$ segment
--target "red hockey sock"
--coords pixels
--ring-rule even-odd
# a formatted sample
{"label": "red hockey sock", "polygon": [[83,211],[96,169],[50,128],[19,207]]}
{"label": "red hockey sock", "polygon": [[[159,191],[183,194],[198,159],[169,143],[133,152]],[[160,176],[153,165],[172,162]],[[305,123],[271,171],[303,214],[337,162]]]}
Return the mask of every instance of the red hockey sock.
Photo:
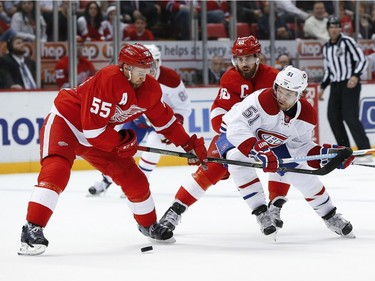
{"label": "red hockey sock", "polygon": [[279,196],[287,197],[286,196],[289,190],[290,186],[289,184],[281,183],[282,182],[269,181],[268,190],[269,188],[269,200],[271,201],[275,198]]}

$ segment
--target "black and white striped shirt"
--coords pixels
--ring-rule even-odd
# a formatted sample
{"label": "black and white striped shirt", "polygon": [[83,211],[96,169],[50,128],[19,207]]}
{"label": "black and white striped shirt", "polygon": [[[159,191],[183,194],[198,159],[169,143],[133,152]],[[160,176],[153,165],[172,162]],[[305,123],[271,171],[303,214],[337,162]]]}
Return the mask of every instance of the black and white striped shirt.
{"label": "black and white striped shirt", "polygon": [[323,48],[324,70],[324,76],[321,85],[323,89],[327,87],[331,82],[341,82],[350,79],[350,77],[354,75],[358,77],[365,71],[368,65],[368,62],[363,52],[359,47],[353,38],[345,35],[342,32],[336,43],[332,43],[329,41],[324,44]]}

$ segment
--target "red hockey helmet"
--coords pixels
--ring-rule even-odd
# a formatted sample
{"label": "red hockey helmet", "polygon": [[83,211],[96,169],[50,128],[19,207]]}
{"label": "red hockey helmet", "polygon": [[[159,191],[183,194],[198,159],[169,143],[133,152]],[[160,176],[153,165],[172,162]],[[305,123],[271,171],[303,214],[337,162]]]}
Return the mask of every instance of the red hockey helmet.
{"label": "red hockey helmet", "polygon": [[154,60],[151,53],[146,47],[141,44],[137,43],[133,44],[134,45],[127,44],[121,49],[118,58],[118,62],[121,67],[124,64],[135,67],[143,68],[148,69],[146,68],[151,68],[154,62]]}
{"label": "red hockey helmet", "polygon": [[250,35],[251,36],[243,37],[238,37],[235,41],[232,48],[232,55],[235,56],[240,56],[256,54],[260,53],[261,49],[261,46],[259,42],[254,36]]}

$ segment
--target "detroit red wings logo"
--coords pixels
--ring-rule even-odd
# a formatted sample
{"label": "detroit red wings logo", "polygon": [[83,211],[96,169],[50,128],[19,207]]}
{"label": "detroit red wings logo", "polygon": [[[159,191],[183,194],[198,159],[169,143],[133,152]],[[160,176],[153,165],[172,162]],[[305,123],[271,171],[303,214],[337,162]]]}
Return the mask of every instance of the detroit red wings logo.
{"label": "detroit red wings logo", "polygon": [[257,139],[266,141],[271,148],[273,147],[277,147],[283,144],[283,143],[287,138],[287,136],[275,132],[267,131],[266,131],[262,129],[259,129],[256,131]]}
{"label": "detroit red wings logo", "polygon": [[116,106],[116,110],[114,115],[113,115],[109,121],[111,123],[121,123],[125,122],[128,118],[139,113],[145,112],[147,110],[144,108],[139,107],[136,105],[131,105],[129,109],[123,110],[117,104]]}

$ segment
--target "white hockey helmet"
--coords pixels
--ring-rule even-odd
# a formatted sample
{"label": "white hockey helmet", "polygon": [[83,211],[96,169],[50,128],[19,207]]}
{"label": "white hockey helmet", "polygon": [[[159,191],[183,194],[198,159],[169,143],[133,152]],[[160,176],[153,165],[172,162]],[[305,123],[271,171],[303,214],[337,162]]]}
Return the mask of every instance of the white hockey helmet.
{"label": "white hockey helmet", "polygon": [[308,84],[308,77],[306,72],[294,67],[290,65],[288,66],[287,66],[277,74],[273,87],[275,92],[277,91],[277,87],[280,86],[288,90],[296,92],[298,94],[297,97],[299,98],[305,90]]}
{"label": "white hockey helmet", "polygon": [[154,59],[155,60],[159,60],[160,62],[161,58],[161,53],[158,47],[154,44],[149,44],[151,45],[144,45],[151,53]]}
{"label": "white hockey helmet", "polygon": [[159,76],[159,71],[161,63],[161,53],[158,47],[154,44],[151,44],[147,45],[143,45],[149,50],[152,55],[154,59],[154,64],[151,70],[151,72],[150,74],[157,79]]}

